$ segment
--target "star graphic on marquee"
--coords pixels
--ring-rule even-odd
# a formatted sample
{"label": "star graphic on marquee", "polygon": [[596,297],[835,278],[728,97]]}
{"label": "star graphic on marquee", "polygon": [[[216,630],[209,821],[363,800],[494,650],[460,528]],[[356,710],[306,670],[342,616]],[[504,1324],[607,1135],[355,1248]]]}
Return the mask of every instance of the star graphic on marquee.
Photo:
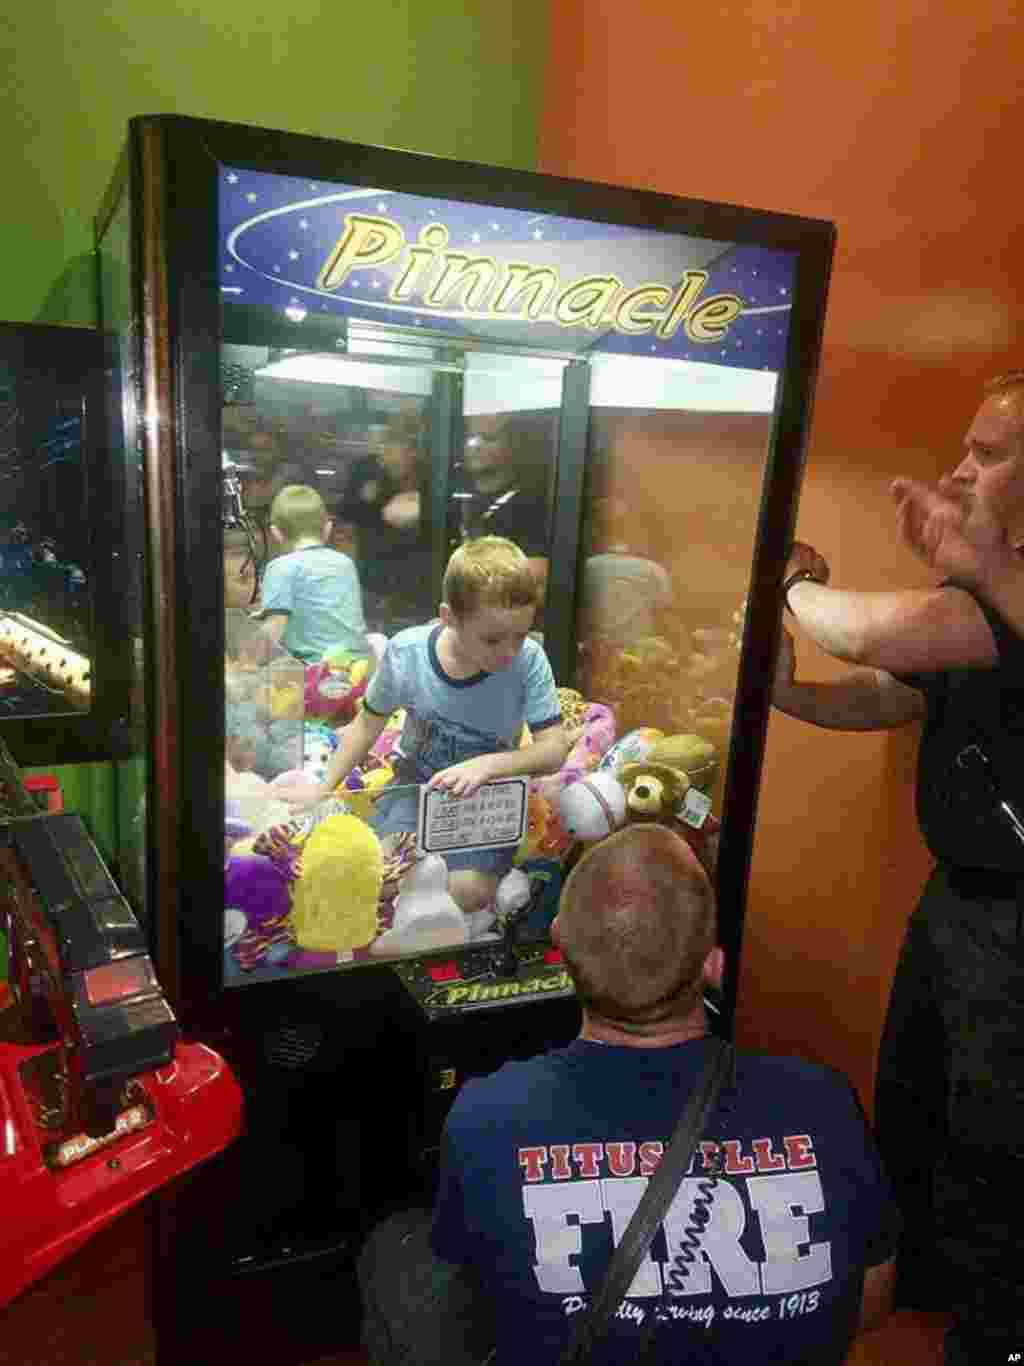
{"label": "star graphic on marquee", "polygon": [[238,174],[231,172],[227,177],[227,183],[233,185],[237,184],[239,179]]}

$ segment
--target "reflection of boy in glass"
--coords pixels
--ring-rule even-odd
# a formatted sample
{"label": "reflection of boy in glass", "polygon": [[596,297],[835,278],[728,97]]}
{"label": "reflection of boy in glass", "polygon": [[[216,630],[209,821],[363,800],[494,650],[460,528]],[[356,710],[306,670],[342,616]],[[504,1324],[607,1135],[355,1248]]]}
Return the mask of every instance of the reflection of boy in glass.
{"label": "reflection of boy in glass", "polygon": [[463,486],[455,491],[461,510],[461,530],[464,538],[492,535],[506,537],[521,547],[539,580],[542,594],[547,572],[549,517],[547,493],[547,463],[532,468],[512,420],[500,414],[467,418],[463,461]]}
{"label": "reflection of boy in glass", "polygon": [[388,426],[370,454],[354,463],[337,514],[341,535],[354,537],[356,556],[370,628],[393,630],[422,619],[432,606],[429,536],[426,525],[426,510],[429,504],[428,474],[420,447],[420,436],[415,422],[398,420]]}
{"label": "reflection of boy in glass", "polygon": [[370,653],[358,580],[352,560],[328,545],[332,525],[319,492],[305,485],[289,485],[277,493],[271,508],[271,535],[284,552],[271,561],[264,574],[261,597],[262,637],[264,645],[279,644],[305,663],[318,663],[331,647],[340,647],[354,656],[368,658]]}

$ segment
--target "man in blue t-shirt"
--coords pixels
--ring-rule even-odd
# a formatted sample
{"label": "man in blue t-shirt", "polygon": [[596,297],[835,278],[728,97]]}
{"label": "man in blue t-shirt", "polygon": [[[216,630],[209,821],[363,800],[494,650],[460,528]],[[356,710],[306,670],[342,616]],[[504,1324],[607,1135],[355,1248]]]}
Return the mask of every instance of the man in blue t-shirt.
{"label": "man in blue t-shirt", "polygon": [[[575,1043],[465,1084],[445,1124],[439,1192],[427,1245],[427,1215],[400,1215],[375,1230],[361,1258],[367,1344],[375,1361],[556,1365],[577,1315],[589,1306],[709,1055],[703,984],[720,982],[723,966],[711,884],[686,842],[660,826],[631,827],[598,844],[581,860],[567,882],[552,933],[563,954],[582,1006],[583,1025]],[[856,1332],[887,1313],[899,1220],[856,1097],[839,1073],[794,1059],[739,1054],[734,1085],[727,1087],[647,1254],[592,1357],[594,1366],[635,1360],[653,1318],[656,1362],[775,1363],[840,1366]],[[725,1154],[722,1177],[709,1183],[704,1174],[717,1144]]]}

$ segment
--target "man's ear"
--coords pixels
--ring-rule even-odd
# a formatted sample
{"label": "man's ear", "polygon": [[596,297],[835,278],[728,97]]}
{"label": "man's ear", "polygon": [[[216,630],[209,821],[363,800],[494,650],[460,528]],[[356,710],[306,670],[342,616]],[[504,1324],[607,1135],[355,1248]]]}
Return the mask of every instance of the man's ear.
{"label": "man's ear", "polygon": [[447,603],[442,601],[439,605],[438,615],[440,620],[445,627],[450,627],[454,620],[454,615],[450,607]]}
{"label": "man's ear", "polygon": [[715,946],[709,951],[704,964],[704,980],[716,988],[721,989],[724,974],[725,960],[724,950],[719,946]]}
{"label": "man's ear", "polygon": [[275,524],[271,523],[270,526],[271,537],[277,544],[285,544],[285,538],[281,531]]}
{"label": "man's ear", "polygon": [[334,519],[329,518],[323,523],[322,535],[322,539],[325,544],[330,543],[334,529]]}

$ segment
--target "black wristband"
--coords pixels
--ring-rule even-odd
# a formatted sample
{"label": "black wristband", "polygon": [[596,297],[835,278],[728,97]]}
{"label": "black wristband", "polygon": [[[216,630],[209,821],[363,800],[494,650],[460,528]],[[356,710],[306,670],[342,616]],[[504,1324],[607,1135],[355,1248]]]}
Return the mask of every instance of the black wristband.
{"label": "black wristband", "polygon": [[792,609],[788,601],[788,592],[794,584],[801,581],[810,581],[820,585],[821,581],[810,569],[802,569],[794,572],[783,583],[781,591],[785,608],[792,613]]}

